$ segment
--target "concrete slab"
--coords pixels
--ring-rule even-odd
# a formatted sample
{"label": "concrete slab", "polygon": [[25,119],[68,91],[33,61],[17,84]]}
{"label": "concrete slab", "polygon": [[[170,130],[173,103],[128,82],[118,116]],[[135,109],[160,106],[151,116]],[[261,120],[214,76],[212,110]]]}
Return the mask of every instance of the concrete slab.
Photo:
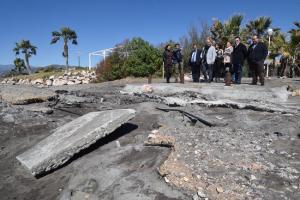
{"label": "concrete slab", "polygon": [[[223,84],[219,83],[213,83],[209,84],[203,83],[171,84],[162,83],[158,84],[151,84],[153,91],[153,95],[159,95],[168,96],[188,92],[192,92],[197,93],[203,96],[209,97],[209,99],[215,100],[224,99],[256,101],[266,101],[274,103],[279,103],[286,102],[288,98],[291,93],[287,91],[287,86],[275,87],[269,87],[253,86],[244,84],[240,85],[233,85],[229,87]],[[140,94],[144,93],[143,86],[142,84],[127,84],[120,93],[125,94]]]}
{"label": "concrete slab", "polygon": [[38,175],[56,168],[67,162],[73,155],[88,147],[95,142],[109,134],[135,116],[135,110],[131,109],[116,109],[118,110],[113,110],[97,112],[92,112],[82,116],[60,127],[51,135],[41,141],[30,149],[16,157],[33,175]]}
{"label": "concrete slab", "polygon": [[57,98],[57,94],[53,91],[46,89],[39,88],[31,86],[24,86],[20,87],[19,85],[7,85],[0,88],[0,97],[2,100],[11,104],[19,105],[26,104],[41,102],[47,101],[53,99]]}

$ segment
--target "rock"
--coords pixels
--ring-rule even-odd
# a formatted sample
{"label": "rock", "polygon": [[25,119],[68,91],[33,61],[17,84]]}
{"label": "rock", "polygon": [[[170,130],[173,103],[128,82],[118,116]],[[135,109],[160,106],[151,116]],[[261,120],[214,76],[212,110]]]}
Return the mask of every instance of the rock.
{"label": "rock", "polygon": [[153,91],[153,87],[151,85],[147,84],[142,86],[143,88],[143,93],[152,93]]}
{"label": "rock", "polygon": [[13,123],[15,121],[13,115],[11,114],[7,114],[2,117],[3,122],[8,123]]}
{"label": "rock", "polygon": [[68,82],[66,80],[60,79],[54,79],[53,84],[53,86],[58,86],[67,85]]}
{"label": "rock", "polygon": [[23,84],[28,85],[30,84],[30,80],[29,79],[25,79],[23,82]]}
{"label": "rock", "polygon": [[39,84],[43,84],[44,83],[43,79],[39,78],[38,79],[32,80],[31,83],[32,85]]}
{"label": "rock", "polygon": [[198,196],[202,198],[205,198],[206,196],[200,189],[197,193]]}
{"label": "rock", "polygon": [[46,85],[48,86],[52,86],[53,82],[52,79],[48,79],[47,81],[46,79]]}
{"label": "rock", "polygon": [[170,182],[168,178],[166,177],[164,177],[165,182],[168,183]]}
{"label": "rock", "polygon": [[74,84],[77,85],[78,84],[82,84],[82,81],[78,80],[75,80]]}
{"label": "rock", "polygon": [[53,81],[55,78],[56,77],[52,75],[53,76],[48,77],[50,78],[48,79]]}
{"label": "rock", "polygon": [[298,90],[294,90],[292,93],[292,96],[300,96],[300,89],[296,89]]}
{"label": "rock", "polygon": [[253,175],[251,175],[250,178],[251,181],[254,180],[258,179]]}
{"label": "rock", "polygon": [[225,190],[221,187],[217,187],[216,189],[218,193],[223,193],[224,191]]}
{"label": "rock", "polygon": [[192,80],[192,78],[186,75],[184,75],[184,81],[191,82]]}
{"label": "rock", "polygon": [[7,82],[8,81],[4,80],[0,83],[2,84],[6,84]]}
{"label": "rock", "polygon": [[82,79],[82,84],[89,84],[90,83],[90,79],[84,79],[83,81]]}
{"label": "rock", "polygon": [[12,86],[8,86],[10,87],[5,87],[1,88],[0,97],[1,95],[2,100],[11,104],[15,104],[18,105],[23,104],[27,104],[39,102],[42,102],[54,99],[58,96],[57,95],[54,91],[32,87],[25,87],[25,86],[21,88]]}
{"label": "rock", "polygon": [[69,81],[68,80],[67,85],[74,85],[76,83],[72,81]]}
{"label": "rock", "polygon": [[8,84],[15,85],[16,81],[12,80],[8,80],[6,83]]}
{"label": "rock", "polygon": [[199,200],[199,198],[197,194],[194,194],[193,196],[193,200]]}
{"label": "rock", "polygon": [[148,138],[144,143],[145,145],[150,146],[161,146],[170,147],[174,147],[175,143],[175,138],[171,136],[164,135],[157,133],[155,134],[149,134]]}
{"label": "rock", "polygon": [[30,149],[16,157],[33,175],[38,175],[54,169],[65,163],[75,154],[88,147],[100,139],[106,136],[135,116],[135,110],[131,109],[119,109],[117,110],[113,110],[97,112],[92,112],[82,116],[60,127],[51,135],[41,141]]}

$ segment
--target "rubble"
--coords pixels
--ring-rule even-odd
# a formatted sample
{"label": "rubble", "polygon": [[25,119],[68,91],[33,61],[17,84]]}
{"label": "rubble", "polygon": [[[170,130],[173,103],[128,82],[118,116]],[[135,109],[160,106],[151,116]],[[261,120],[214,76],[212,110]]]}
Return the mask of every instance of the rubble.
{"label": "rubble", "polygon": [[[58,96],[57,101],[23,105],[12,105],[0,101],[0,117],[1,135],[0,152],[2,157],[0,181],[5,183],[0,190],[0,195],[13,199],[74,199],[78,198],[123,199],[172,199],[189,200],[218,199],[300,199],[299,183],[300,171],[299,165],[300,155],[299,98],[291,96],[294,89],[300,87],[298,79],[277,79],[267,80],[265,87],[244,84],[224,88],[223,83],[196,83],[175,84],[155,83],[151,84],[152,92],[142,91],[147,80],[135,80],[129,79],[97,84],[68,85],[44,88],[55,92]],[[136,109],[136,117],[94,145],[83,151],[57,170],[37,180],[18,162],[14,158],[22,152],[32,147],[75,118],[95,110],[121,109]],[[202,118],[215,126],[207,126],[194,118],[174,110],[180,110]],[[48,105],[54,110],[52,114],[34,112]],[[18,88],[28,87],[23,85],[12,86],[0,84],[0,91],[3,87]],[[172,110],[164,113],[156,107]],[[287,90],[286,85],[290,85],[291,89]],[[83,75],[79,80],[85,80]],[[247,92],[252,95],[247,98]],[[64,75],[60,79],[65,80]]]}
{"label": "rubble", "polygon": [[64,74],[66,75],[62,76],[53,76],[53,75],[47,78],[39,78],[32,80],[28,79],[30,78],[25,79],[9,78],[3,79],[0,84],[16,85],[14,84],[23,85],[35,85],[54,86],[71,85],[84,84],[88,84],[92,82],[96,79],[96,75],[94,71],[84,71],[84,70],[80,72],[69,72]]}

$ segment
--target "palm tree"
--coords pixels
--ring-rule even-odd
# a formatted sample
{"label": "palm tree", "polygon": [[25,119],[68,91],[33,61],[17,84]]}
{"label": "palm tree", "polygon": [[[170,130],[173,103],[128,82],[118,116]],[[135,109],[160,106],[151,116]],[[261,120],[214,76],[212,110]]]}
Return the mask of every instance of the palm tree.
{"label": "palm tree", "polygon": [[15,70],[16,71],[20,74],[22,71],[22,70],[26,68],[24,60],[20,58],[17,58],[14,60]]}
{"label": "palm tree", "polygon": [[247,31],[251,34],[256,34],[260,36],[265,36],[268,29],[271,25],[272,23],[272,19],[269,17],[262,16],[255,20],[251,21],[246,25]]}
{"label": "palm tree", "polygon": [[212,35],[213,35],[213,39],[222,44],[225,45],[226,42],[234,39],[234,37],[239,36],[241,32],[241,26],[244,16],[242,15],[234,15],[227,21],[224,23],[223,23],[219,20],[218,19],[214,21],[214,23],[210,31],[211,31]]}
{"label": "palm tree", "polygon": [[18,43],[16,43],[16,47],[12,50],[16,53],[17,57],[20,53],[20,52],[24,54],[25,60],[25,65],[27,70],[30,75],[32,72],[29,62],[29,58],[33,55],[36,55],[36,51],[37,47],[32,45],[29,40],[23,40]]}
{"label": "palm tree", "polygon": [[71,41],[72,41],[72,44],[77,45],[77,36],[76,32],[68,27],[62,27],[60,31],[61,32],[56,31],[52,32],[52,37],[51,44],[55,44],[56,42],[62,38],[64,42],[64,50],[62,54],[64,58],[65,56],[66,62],[66,69],[68,70],[69,65],[68,61],[69,57],[68,50],[68,42]]}
{"label": "palm tree", "polygon": [[298,52],[299,51],[300,45],[300,21],[298,22],[294,22],[294,25],[298,28],[296,29],[292,29],[288,32],[291,34],[291,46],[294,48],[298,48]]}
{"label": "palm tree", "polygon": [[292,58],[292,63],[295,67],[298,72],[298,76],[300,73],[300,61],[299,63],[300,57],[300,21],[296,22],[294,22],[295,27],[296,25],[296,30],[295,28],[290,30],[289,32],[290,34],[290,44],[291,52],[293,59]]}

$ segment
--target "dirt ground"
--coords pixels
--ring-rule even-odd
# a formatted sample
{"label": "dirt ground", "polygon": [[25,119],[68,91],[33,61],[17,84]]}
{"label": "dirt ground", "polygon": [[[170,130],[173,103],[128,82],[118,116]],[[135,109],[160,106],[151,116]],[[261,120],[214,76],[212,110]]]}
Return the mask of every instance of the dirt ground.
{"label": "dirt ground", "polygon": [[[279,102],[250,99],[241,99],[232,96],[224,98],[239,103],[255,103],[249,107],[222,106],[193,103],[175,107],[201,117],[215,125],[210,127],[176,111],[164,112],[155,107],[170,108],[162,98],[201,99],[207,101],[224,99],[218,94],[197,93],[198,86],[188,83],[183,85],[170,83],[172,88],[191,87],[195,88],[196,92],[185,91],[176,93],[165,92],[165,94],[157,93],[143,94],[121,92],[126,84],[142,84],[147,81],[141,79],[128,79],[106,83],[75,86],[49,87],[58,94],[58,101],[53,101],[28,105],[11,105],[2,101],[0,107],[0,199],[48,200],[57,199],[119,199],[141,200],[202,199],[300,199],[300,116],[297,109],[300,105],[300,97],[289,96],[285,102]],[[136,117],[105,138],[78,154],[62,167],[41,177],[35,178],[17,161],[15,157],[52,133],[58,127],[86,113],[97,110],[106,110],[115,108],[134,108],[137,112]],[[143,145],[153,130],[175,139],[177,148]],[[300,88],[300,79],[273,79],[266,82],[266,88],[275,88],[283,86],[290,88]],[[222,93],[223,83],[215,83],[210,86],[201,82],[200,87],[205,88],[210,87]],[[286,112],[256,109],[254,104],[261,107],[270,105],[274,108],[286,109]],[[251,86],[254,92],[256,87],[247,85],[247,78],[240,88],[242,92]],[[51,108],[52,112],[44,113],[37,109],[33,111],[32,106],[40,108]],[[165,174],[159,173],[159,167],[166,165]],[[164,80],[154,80],[160,84]],[[9,86],[13,88],[22,86]],[[256,86],[259,91],[261,86]]]}

